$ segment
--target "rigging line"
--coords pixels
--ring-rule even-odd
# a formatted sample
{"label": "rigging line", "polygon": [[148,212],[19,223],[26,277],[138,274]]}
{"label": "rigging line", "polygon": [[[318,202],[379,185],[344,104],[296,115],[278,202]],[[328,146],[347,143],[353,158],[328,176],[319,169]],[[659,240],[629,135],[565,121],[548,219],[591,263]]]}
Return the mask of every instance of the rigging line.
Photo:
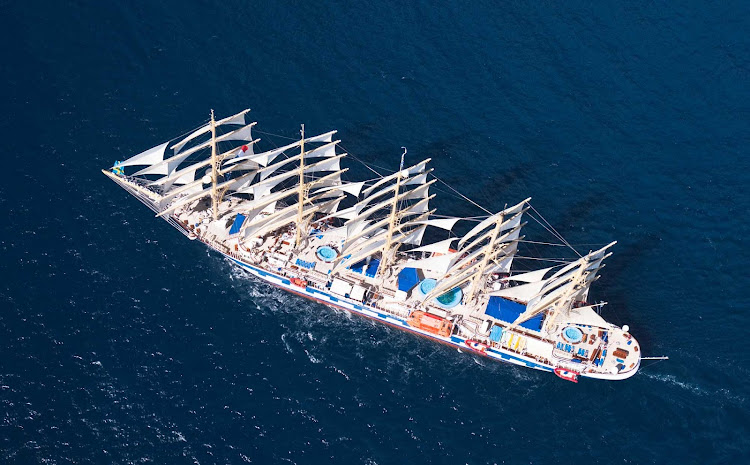
{"label": "rigging line", "polygon": [[290,137],[272,133],[267,132],[256,129],[255,132],[258,133],[275,137],[277,137],[290,140],[297,140],[297,138]]}
{"label": "rigging line", "polygon": [[434,174],[430,173],[434,178],[446,186],[457,194],[461,197],[475,206],[479,208],[484,211],[490,215],[494,214],[493,213],[480,205],[466,196],[462,194],[454,188],[448,184],[446,183],[436,176]]}
{"label": "rigging line", "polygon": [[[374,169],[369,165],[354,155],[354,154],[341,144],[337,144],[344,150],[355,160],[377,175],[381,178],[384,176]],[[380,166],[373,165],[380,169],[384,170],[388,170],[386,168],[378,167]]]}
{"label": "rigging line", "polygon": [[446,215],[434,214],[430,216],[445,218],[458,218],[462,220],[470,220],[474,221],[479,222],[489,217],[485,215],[484,216],[462,217],[458,217],[450,215]]}
{"label": "rigging line", "polygon": [[554,237],[559,239],[559,237],[554,233],[545,225],[542,223],[535,217],[527,212],[527,216],[535,221],[540,225],[548,232]]}
{"label": "rigging line", "polygon": [[[455,198],[462,199],[460,198],[466,199],[468,198],[459,193],[459,195],[456,195],[450,192],[448,192],[437,187],[433,187],[436,191],[440,192]],[[489,216],[477,216],[473,217],[467,217],[470,218],[480,218],[485,219]],[[480,205],[479,208],[483,208]],[[444,181],[437,179],[442,182]],[[471,202],[470,198],[468,200]],[[464,219],[468,219],[466,218],[461,218]]]}
{"label": "rigging line", "polygon": [[565,245],[563,244],[550,243],[546,242],[531,241],[523,240],[519,240],[519,242],[531,244],[545,245],[561,247],[565,247]]}
{"label": "rigging line", "polygon": [[[534,241],[523,240],[519,240],[519,242],[534,244],[553,246],[562,247],[566,247],[566,245],[564,244],[560,244],[544,242]],[[588,244],[573,244],[576,246],[599,247],[602,247],[607,244],[602,244],[590,243]]]}
{"label": "rigging line", "polygon": [[568,241],[564,239],[564,238],[541,214],[531,205],[529,205],[532,210],[541,218],[547,223],[547,224],[554,232],[560,240],[572,250],[580,257],[582,257],[582,256],[576,249],[572,247]]}
{"label": "rigging line", "polygon": [[657,364],[667,360],[669,359],[661,359],[659,360],[654,360],[653,363],[651,363],[645,366],[641,366],[639,371],[641,371],[641,372],[646,368],[652,367]]}
{"label": "rigging line", "polygon": [[[561,240],[561,242],[572,250],[580,257],[583,256],[574,248],[550,225],[548,227],[535,217],[532,215],[527,213],[527,215],[535,221],[556,238]],[[538,211],[534,207],[530,205],[530,206],[538,215]],[[546,220],[545,218],[545,223],[550,224]]]}
{"label": "rigging line", "polygon": [[517,259],[523,259],[541,261],[545,261],[564,264],[568,264],[571,263],[570,261],[562,258],[558,259],[544,258],[532,257],[528,257],[517,255],[514,257]]}

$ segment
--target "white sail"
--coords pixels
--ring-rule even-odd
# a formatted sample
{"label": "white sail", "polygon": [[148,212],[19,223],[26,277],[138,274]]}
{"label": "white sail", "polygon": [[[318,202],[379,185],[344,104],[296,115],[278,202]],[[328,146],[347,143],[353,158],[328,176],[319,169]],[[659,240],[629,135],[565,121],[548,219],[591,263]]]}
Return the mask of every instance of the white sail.
{"label": "white sail", "polygon": [[[184,205],[200,199],[211,194],[212,186],[210,186],[178,200],[162,211],[157,214],[157,216],[164,216],[173,212],[180,207]],[[231,179],[217,185],[218,190],[236,190],[240,186],[250,181],[255,176],[256,172],[248,172],[236,178]],[[170,200],[181,193],[185,193],[186,191],[177,190],[170,193],[162,199],[162,206],[166,201]],[[202,179],[185,186],[193,187],[202,183]]]}
{"label": "white sail", "polygon": [[[430,244],[417,248],[411,250],[411,252],[431,252],[436,253],[445,254],[449,252],[452,244],[458,238],[450,238],[445,240]],[[429,224],[425,221],[420,221],[419,224]]]}
{"label": "white sail", "polygon": [[[501,218],[514,215],[522,211],[524,207],[531,198],[528,198],[514,206],[492,215],[478,224],[462,237],[458,244],[460,249],[465,242],[496,223]],[[520,214],[517,218],[520,224]],[[514,227],[514,225],[509,225],[508,227]]]}
{"label": "white sail", "polygon": [[356,183],[345,183],[337,185],[325,186],[315,192],[317,193],[327,191],[335,191],[344,192],[357,198],[361,190],[364,185],[364,182],[358,182]]}
{"label": "white sail", "polygon": [[459,253],[450,253],[443,255],[437,255],[423,259],[413,260],[409,260],[403,263],[399,264],[399,267],[407,267],[416,268],[424,270],[436,272],[444,275],[452,265],[454,261],[457,257]]}
{"label": "white sail", "polygon": [[416,245],[420,245],[423,238],[426,226],[420,226],[408,232],[403,233],[397,236],[392,241],[398,244]]}
{"label": "white sail", "polygon": [[337,133],[337,130],[332,130],[332,131],[316,136],[310,138],[304,139],[307,143],[330,142],[332,141],[332,136]]}
{"label": "white sail", "polygon": [[[367,189],[363,192],[366,196],[361,203],[361,204],[365,205],[382,196],[390,193],[395,191],[397,185],[394,183],[375,192],[372,191],[374,186]],[[416,191],[418,189],[407,190],[409,189],[404,189],[403,192],[400,188],[399,193],[400,197],[403,193]],[[437,181],[434,179],[421,186],[422,187],[431,185]],[[410,184],[402,184],[401,188]],[[405,182],[407,182],[412,178],[407,178]],[[425,191],[419,191],[424,193]]]}
{"label": "white sail", "polygon": [[503,278],[503,280],[508,280],[525,282],[529,283],[533,282],[542,281],[542,280],[546,273],[553,269],[554,267],[547,268],[536,270]]}
{"label": "white sail", "polygon": [[602,261],[612,254],[606,252],[616,242],[613,242],[602,248],[586,255],[565,267],[543,282],[543,286],[537,294],[529,300],[526,311],[520,315],[513,324],[518,324],[529,319],[543,311],[550,309],[553,314],[561,311],[569,311],[574,302],[578,301],[587,294],[589,286],[597,277],[597,272],[603,266]]}
{"label": "white sail", "polygon": [[168,142],[167,142],[140,153],[122,162],[118,163],[118,167],[146,165],[153,165],[163,160],[164,155]]}
{"label": "white sail", "polygon": [[[339,259],[333,269],[332,273],[336,273],[346,266],[357,262],[367,257],[382,251],[387,242],[385,229],[380,233],[375,235],[362,243],[357,245],[350,255]],[[420,243],[425,227],[421,227],[414,230],[397,234],[392,239],[393,242],[411,244]]]}
{"label": "white sail", "polygon": [[[171,146],[170,148],[174,149],[174,154],[176,154],[190,141],[203,134],[210,132],[211,128],[210,123],[197,129],[181,141]],[[220,126],[224,124],[243,125],[245,124],[245,114],[251,110],[247,109],[235,115],[216,121],[215,126]]]}
{"label": "white sail", "polygon": [[337,144],[341,142],[340,139],[321,146],[305,153],[305,159],[311,158],[332,157],[336,155],[335,149]]}
{"label": "white sail", "polygon": [[[209,166],[213,159],[209,157],[204,160],[195,163],[149,183],[149,185],[155,185],[162,186],[163,190],[167,191],[172,184],[181,184],[178,179],[182,180],[183,179],[188,180],[185,174],[192,173],[194,176],[196,171],[200,168]],[[217,159],[222,160],[237,151],[237,147],[218,155]],[[247,143],[248,151],[251,151],[254,144],[260,140],[258,138]],[[257,163],[252,166],[247,166],[242,168],[249,169],[257,169]],[[231,170],[221,171],[220,174],[225,174]]]}
{"label": "white sail", "polygon": [[[182,162],[186,160],[191,155],[212,145],[212,140],[208,140],[182,152],[148,167],[134,174],[134,176],[138,176],[150,174],[167,175],[172,174]],[[216,138],[215,142],[217,143],[229,140],[249,140],[244,137],[251,137],[250,133],[250,128],[257,123],[253,123],[244,127],[228,133]]]}
{"label": "white sail", "polygon": [[[444,275],[444,277],[427,297],[430,298],[437,296],[444,292],[453,288],[470,280],[481,279],[488,273],[488,269],[483,269],[482,262],[484,260],[490,261],[500,256],[507,256],[512,253],[512,245],[516,243],[517,239],[507,243],[508,237],[512,237],[521,226],[520,225],[495,240],[495,250],[488,250],[489,245],[486,247],[479,248],[467,255],[465,253],[466,249],[462,249],[459,253],[464,253],[461,259],[455,262]],[[478,260],[481,256],[482,260]]]}
{"label": "white sail", "polygon": [[[253,161],[263,166],[267,166],[281,154],[286,151],[300,146],[302,141],[298,140],[287,145],[261,153],[242,156],[225,161],[225,166],[227,166],[249,160]],[[331,142],[332,137],[337,131],[334,130],[324,134],[307,139],[304,140],[307,142]]]}
{"label": "white sail", "polygon": [[[295,222],[297,217],[297,206],[293,205],[282,210],[276,212],[260,220],[256,220],[253,225],[248,225],[245,229],[243,236],[245,238],[253,236],[262,236],[270,232],[280,228],[288,224]],[[322,209],[327,209],[341,200],[340,198],[316,205],[305,205],[303,209],[303,216],[308,216]]]}
{"label": "white sail", "polygon": [[489,292],[489,295],[494,296],[498,296],[523,302],[527,302],[541,290],[544,285],[544,281],[537,281],[496,291]]}
{"label": "white sail", "polygon": [[[425,170],[427,164],[431,159],[429,158],[417,164],[403,170],[382,178],[372,186],[365,190],[364,193],[367,196],[378,187],[390,181],[394,180],[401,174],[402,179],[407,178],[416,174],[421,173]],[[405,181],[404,186],[408,182],[413,180],[413,179]]]}
{"label": "white sail", "polygon": [[[261,195],[267,195],[276,186],[280,183],[287,180],[298,178],[299,172],[294,170],[290,170],[274,176],[265,178],[261,174],[259,183],[248,186],[238,191],[238,193],[248,193],[256,196]],[[304,171],[305,174],[324,171],[333,171],[339,168],[339,160],[343,155],[312,164],[305,166]],[[332,180],[340,183],[340,177]],[[339,174],[344,170],[335,171]]]}
{"label": "white sail", "polygon": [[458,221],[463,218],[441,218],[439,219],[431,219],[425,220],[421,223],[426,225],[440,228],[448,231],[452,230],[454,226]]}
{"label": "white sail", "polygon": [[[343,246],[345,249],[359,239],[372,233],[374,229],[382,227],[390,222],[390,217],[383,218],[373,223],[369,223],[364,220],[365,216],[363,214],[358,217],[347,222],[347,239]],[[430,199],[425,199],[396,213],[397,218],[400,219],[416,214],[423,213],[421,205],[427,203]],[[409,223],[398,226],[401,228],[409,226]]]}
{"label": "white sail", "polygon": [[[262,180],[269,176],[282,167],[288,164],[299,161],[302,155],[298,154],[296,155],[285,159],[266,167],[260,171],[260,176]],[[335,146],[331,144],[331,148],[318,152],[313,151],[305,152],[305,160],[312,158],[320,158],[327,157],[331,160],[337,160],[345,156],[346,154],[335,155]],[[322,164],[317,166],[323,166]]]}

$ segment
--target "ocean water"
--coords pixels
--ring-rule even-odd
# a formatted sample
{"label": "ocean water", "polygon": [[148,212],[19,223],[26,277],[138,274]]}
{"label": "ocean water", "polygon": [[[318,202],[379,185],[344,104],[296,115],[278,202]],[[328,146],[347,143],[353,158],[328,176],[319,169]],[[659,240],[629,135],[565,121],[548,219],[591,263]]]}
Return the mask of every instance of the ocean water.
{"label": "ocean water", "polygon": [[[750,463],[750,395],[748,241],[750,117],[750,9],[747,2],[267,2],[170,0],[161,2],[1,2],[0,121],[4,166],[0,203],[5,214],[0,228],[0,462],[10,464],[191,463],[502,464],[549,463],[718,464]],[[260,130],[293,137],[304,122],[309,132],[337,129],[347,151],[376,166],[395,170],[403,145],[411,162],[430,156],[439,177],[491,211],[526,198],[580,251],[618,240],[591,298],[609,302],[603,316],[618,324],[628,324],[648,355],[669,355],[669,362],[645,362],[641,372],[627,381],[566,383],[552,375],[491,362],[285,294],[247,277],[216,254],[186,239],[103,176],[99,169],[198,125],[213,107],[222,117],[248,107]],[[435,203],[443,214],[471,216],[482,212],[441,188]],[[542,229],[529,225],[528,239],[549,240]],[[352,179],[370,175],[352,159]]]}

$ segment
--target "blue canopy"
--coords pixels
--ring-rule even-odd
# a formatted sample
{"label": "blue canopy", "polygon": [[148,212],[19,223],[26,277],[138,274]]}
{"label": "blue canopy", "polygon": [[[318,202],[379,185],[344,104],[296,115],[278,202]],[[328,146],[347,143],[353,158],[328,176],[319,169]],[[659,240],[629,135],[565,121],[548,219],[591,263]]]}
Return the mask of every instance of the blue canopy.
{"label": "blue canopy", "polygon": [[398,290],[407,292],[414,288],[421,279],[418,272],[417,268],[406,267],[401,270],[398,276]]}
{"label": "blue canopy", "polygon": [[380,259],[372,259],[367,267],[367,268],[365,272],[366,276],[374,278],[380,263]]}
{"label": "blue canopy", "polygon": [[[496,296],[491,296],[485,311],[485,314],[505,322],[511,323],[515,321],[518,316],[526,310],[526,306],[522,304],[515,302]],[[535,331],[539,331],[542,325],[543,315],[538,315],[518,325],[521,327]]]}
{"label": "blue canopy", "polygon": [[368,265],[366,260],[362,260],[352,265],[347,267],[349,269],[354,272],[359,273],[364,273],[368,277],[375,277],[378,268],[380,263],[380,259],[372,259]]}
{"label": "blue canopy", "polygon": [[235,218],[234,222],[231,227],[229,233],[230,236],[239,232],[246,218],[245,216],[241,214],[237,214]]}

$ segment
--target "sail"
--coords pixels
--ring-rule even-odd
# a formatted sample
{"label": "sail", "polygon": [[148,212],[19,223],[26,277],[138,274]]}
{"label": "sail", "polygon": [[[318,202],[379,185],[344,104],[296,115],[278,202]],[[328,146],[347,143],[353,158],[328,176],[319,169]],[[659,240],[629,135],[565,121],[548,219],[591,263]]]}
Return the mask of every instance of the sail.
{"label": "sail", "polygon": [[[225,161],[226,166],[248,160],[255,161],[265,167],[281,154],[286,151],[300,146],[303,140],[299,140],[289,144],[266,152],[255,154],[250,154]],[[338,131],[335,130],[321,135],[306,139],[305,142],[331,142],[333,134],[334,134]]]}
{"label": "sail", "polygon": [[612,255],[606,251],[617,242],[613,242],[598,250],[591,252],[558,271],[551,277],[543,281],[544,284],[537,294],[532,297],[528,302],[526,311],[521,314],[513,324],[515,325],[527,320],[548,309],[554,314],[561,311],[568,312],[574,303],[587,295],[591,283],[597,279],[597,272],[603,265],[603,260]]}
{"label": "sail", "polygon": [[[384,226],[390,222],[390,217],[386,217],[372,223],[365,221],[364,214],[352,220],[347,221],[347,239],[343,245],[343,251],[352,244],[361,238],[371,234],[377,228]],[[424,213],[421,207],[422,203],[426,205],[429,199],[425,199],[396,213],[396,219],[402,219],[415,214]],[[408,225],[406,224],[398,226],[402,228]]]}
{"label": "sail", "polygon": [[[187,159],[191,155],[201,150],[211,146],[214,141],[209,140],[197,145],[143,169],[133,175],[138,176],[150,174],[165,175],[169,175],[173,173],[181,163]],[[257,123],[250,123],[252,124],[215,138],[216,143],[231,140],[240,140],[247,141],[247,137],[251,138],[250,129]]]}
{"label": "sail", "polygon": [[[164,192],[169,191],[173,184],[185,184],[194,180],[198,169],[210,166],[213,158],[209,157],[204,160],[194,163],[184,168],[178,170],[170,174],[149,183],[152,186],[160,186]],[[237,149],[232,149],[217,156],[220,160],[232,154]],[[260,139],[256,139],[247,144],[248,150],[251,150],[251,147]],[[245,167],[247,169],[257,169],[257,163],[255,166]],[[225,172],[220,173],[225,175]]]}
{"label": "sail", "polygon": [[[164,216],[173,212],[184,205],[200,199],[212,193],[212,186],[210,186],[178,200],[162,211],[157,214],[157,216]],[[241,176],[226,181],[216,185],[219,191],[228,190],[236,190],[240,186],[248,182],[255,176],[256,172],[250,172]],[[186,193],[183,191],[179,192],[171,192],[161,200],[163,205],[180,193]],[[188,185],[186,185],[192,187],[202,182],[202,179]]]}
{"label": "sail", "polygon": [[512,299],[523,302],[527,302],[541,290],[545,283],[542,281],[538,281],[495,291],[489,292],[489,295],[502,297]]}
{"label": "sail", "polygon": [[[185,138],[170,147],[174,150],[174,154],[176,154],[189,142],[199,136],[210,132],[211,127],[210,123],[197,129]],[[235,115],[214,122],[216,127],[220,126],[224,124],[243,125],[245,124],[245,114],[251,110],[247,109]]]}
{"label": "sail", "polygon": [[424,270],[436,272],[441,274],[445,274],[449,268],[453,265],[454,261],[458,256],[458,253],[449,253],[451,254],[440,255],[436,255],[427,258],[415,260],[409,260],[398,265],[400,267],[407,267],[416,268]]}
{"label": "sail", "polygon": [[[288,158],[269,166],[267,166],[259,173],[262,180],[269,176],[282,167],[288,164],[299,161],[302,155],[298,154]],[[336,161],[347,154],[341,154],[337,156],[335,152],[335,143],[331,143],[329,148],[325,150],[317,152],[314,150],[305,152],[305,159],[329,157],[331,160],[336,159]]]}
{"label": "sail", "polygon": [[344,192],[355,197],[357,197],[361,191],[362,187],[364,186],[364,182],[357,182],[355,183],[345,183],[337,185],[326,186],[316,191],[317,193],[325,191],[337,191]]}
{"label": "sail", "polygon": [[[269,232],[280,228],[288,224],[296,222],[297,216],[297,205],[292,205],[281,210],[275,212],[267,216],[251,222],[245,228],[243,235],[244,239],[253,236],[262,236]],[[303,206],[303,216],[306,217],[322,209],[328,209],[341,200],[342,197],[318,204],[311,203]],[[310,202],[318,199],[309,199]]]}
{"label": "sail", "polygon": [[[362,192],[367,196],[359,203],[363,206],[384,195],[396,191],[396,184],[393,184],[373,193],[372,187]],[[428,188],[425,187],[433,184],[438,180],[434,179],[422,185],[421,188],[425,188],[425,189],[419,191],[415,196],[420,195],[426,196]],[[400,191],[399,189],[400,194],[408,192],[414,193],[418,189],[404,189],[405,186],[412,185],[410,184],[402,184]],[[405,180],[409,181],[410,177]],[[401,199],[404,197],[398,197]]]}
{"label": "sail", "polygon": [[[395,180],[400,174],[402,178],[408,178],[411,176],[424,172],[426,164],[432,159],[428,158],[417,164],[403,170],[382,178],[372,186],[365,190],[364,193],[367,196],[378,187],[390,181]],[[404,183],[406,185],[408,181]],[[410,181],[414,181],[413,179]]]}
{"label": "sail", "polygon": [[[449,252],[452,244],[458,238],[450,238],[445,240],[430,244],[417,248],[411,250],[410,252],[432,252],[436,253],[445,254]],[[427,222],[424,221],[416,223],[423,224],[428,224]]]}
{"label": "sail", "polygon": [[458,221],[463,218],[440,218],[438,219],[431,219],[425,220],[421,223],[426,225],[440,228],[448,231],[452,230],[454,226]]}
{"label": "sail", "polygon": [[[495,225],[498,220],[507,216],[511,216],[515,215],[523,210],[525,205],[529,202],[530,198],[528,198],[514,206],[492,215],[478,224],[467,233],[463,237],[458,243],[458,247],[461,248],[465,242],[491,226]],[[514,227],[512,224],[507,227]],[[520,224],[520,215],[518,218]]]}
{"label": "sail", "polygon": [[[354,250],[347,256],[338,259],[331,273],[337,273],[348,264],[356,263],[367,257],[382,251],[387,244],[386,231],[384,230],[380,233],[375,235],[364,242],[356,246]],[[425,227],[423,226],[414,230],[406,232],[400,232],[392,238],[392,241],[398,243],[406,243],[411,244],[420,243]]]}
{"label": "sail", "polygon": [[309,138],[305,139],[306,142],[311,143],[326,142],[328,143],[332,141],[332,136],[337,133],[337,130],[332,130],[332,131],[316,136]]}
{"label": "sail", "polygon": [[503,280],[508,280],[525,282],[530,283],[539,281],[543,281],[542,280],[546,273],[553,269],[555,267],[550,267],[542,269],[536,270],[503,278]]}
{"label": "sail", "polygon": [[163,160],[164,155],[168,142],[167,142],[140,153],[122,162],[118,163],[119,167],[144,165],[152,165]]}
{"label": "sail", "polygon": [[[260,176],[260,181],[237,192],[248,193],[257,195],[263,192],[267,195],[271,189],[283,181],[299,177],[299,172],[295,170],[286,171],[271,177],[264,177],[263,174],[269,167],[259,170]],[[304,174],[326,171],[334,171],[341,174],[339,162],[343,155],[342,155],[316,163],[304,166]],[[335,180],[339,182],[340,178]]]}
{"label": "sail", "polygon": [[509,231],[484,247],[478,248],[471,252],[467,252],[468,247],[460,251],[463,255],[461,259],[452,264],[439,281],[437,286],[432,290],[428,296],[425,296],[425,300],[438,296],[447,291],[470,280],[480,280],[487,274],[486,263],[499,257],[506,257],[514,252],[513,244],[517,242],[516,233],[521,228],[520,224],[513,229]]}
{"label": "sail", "polygon": [[[428,194],[428,187],[436,181],[434,180],[418,188],[408,191],[401,192],[397,197],[384,200],[376,204],[364,209],[369,203],[372,198],[380,196],[380,192],[372,195],[351,207],[351,211],[358,213],[349,221],[357,221],[368,218],[386,208],[391,208],[395,202],[398,203],[405,200],[412,200],[419,199],[424,197],[429,199]],[[426,211],[426,204],[421,201],[414,205],[425,206],[421,212]],[[406,209],[411,209],[416,207],[412,206]],[[392,191],[395,189],[387,189]]]}

